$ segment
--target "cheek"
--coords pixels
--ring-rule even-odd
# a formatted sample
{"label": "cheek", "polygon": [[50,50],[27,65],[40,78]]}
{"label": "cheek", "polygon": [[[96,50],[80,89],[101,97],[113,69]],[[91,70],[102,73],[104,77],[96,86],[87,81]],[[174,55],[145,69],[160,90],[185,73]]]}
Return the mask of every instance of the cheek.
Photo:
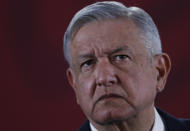
{"label": "cheek", "polygon": [[154,78],[153,79],[153,75],[150,71],[146,71],[146,69],[142,70],[144,69],[139,70],[141,69],[138,70],[134,68],[130,68],[132,69],[127,72],[121,72],[120,75],[122,86],[124,89],[128,97],[128,100],[134,107],[143,106],[143,104],[150,104],[153,102],[156,95],[156,82]]}
{"label": "cheek", "polygon": [[76,93],[77,101],[80,106],[86,115],[89,114],[92,109],[93,101],[92,97],[93,95],[94,86],[94,82],[92,78],[86,78],[84,79],[83,77],[79,77],[78,81],[77,82]]}
{"label": "cheek", "polygon": [[93,96],[95,88],[95,80],[93,76],[91,76],[85,77],[81,75],[82,76],[77,77],[79,78],[78,81],[78,86],[81,92],[85,92],[82,94],[84,94],[90,98]]}

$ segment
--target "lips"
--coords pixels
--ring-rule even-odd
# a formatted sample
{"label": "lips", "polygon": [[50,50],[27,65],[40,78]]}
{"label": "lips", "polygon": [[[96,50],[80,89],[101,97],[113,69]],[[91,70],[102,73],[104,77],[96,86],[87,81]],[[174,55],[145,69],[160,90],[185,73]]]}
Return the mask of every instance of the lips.
{"label": "lips", "polygon": [[116,99],[121,99],[125,100],[126,99],[122,96],[114,93],[109,93],[111,94],[105,94],[98,98],[94,104],[93,105],[93,111],[91,112],[94,112],[96,104],[100,102],[100,101],[109,100],[107,99],[111,100]]}
{"label": "lips", "polygon": [[107,94],[102,96],[97,100],[100,101],[106,99],[107,99],[114,98],[112,99],[117,98],[123,98],[123,97],[117,94]]}

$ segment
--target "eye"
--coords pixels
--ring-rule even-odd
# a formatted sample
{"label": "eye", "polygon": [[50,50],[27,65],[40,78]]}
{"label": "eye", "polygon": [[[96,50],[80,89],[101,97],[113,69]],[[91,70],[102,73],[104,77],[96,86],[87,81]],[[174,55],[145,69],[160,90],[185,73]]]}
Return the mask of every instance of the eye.
{"label": "eye", "polygon": [[131,58],[127,55],[115,55],[113,58],[114,61],[123,61]]}
{"label": "eye", "polygon": [[81,68],[82,70],[86,70],[90,68],[90,66],[91,68],[94,63],[95,65],[95,60],[94,59],[90,59],[86,61],[81,64]]}

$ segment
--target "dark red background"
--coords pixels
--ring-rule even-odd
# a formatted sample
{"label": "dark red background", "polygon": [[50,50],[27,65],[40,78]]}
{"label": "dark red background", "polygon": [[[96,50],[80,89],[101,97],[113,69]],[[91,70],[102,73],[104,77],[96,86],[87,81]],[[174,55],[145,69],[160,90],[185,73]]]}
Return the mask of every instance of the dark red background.
{"label": "dark red background", "polygon": [[[66,81],[65,72],[67,65],[64,59],[62,49],[62,38],[68,24],[75,12],[88,4],[95,2],[97,0],[0,0],[0,41],[1,45],[0,56],[0,72],[1,76],[0,81],[0,129],[3,131],[35,131],[75,131],[85,119],[85,118],[75,101],[75,97],[73,92]],[[160,94],[156,100],[156,104],[163,109],[178,117],[190,117],[190,90],[189,86],[190,68],[190,39],[189,41],[190,33],[190,5],[189,0],[119,0],[129,6],[138,6],[150,13],[158,26],[163,44],[164,51],[168,53],[172,60],[172,69],[165,91]]]}

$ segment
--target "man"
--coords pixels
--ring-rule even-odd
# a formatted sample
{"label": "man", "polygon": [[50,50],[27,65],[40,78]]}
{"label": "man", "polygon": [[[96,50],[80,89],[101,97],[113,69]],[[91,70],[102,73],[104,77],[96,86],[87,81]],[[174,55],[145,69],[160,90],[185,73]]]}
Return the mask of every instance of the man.
{"label": "man", "polygon": [[123,4],[116,2],[98,2],[82,9],[74,16],[66,31],[64,38],[64,55],[69,64],[69,68],[67,70],[67,76],[70,84],[75,91],[77,102],[82,109],[88,120],[84,124],[78,131],[190,131],[190,121],[176,119],[160,110],[155,108],[154,101],[157,94],[163,90],[170,70],[171,65],[170,60],[167,54],[162,52],[160,38],[156,27],[150,16],[140,8],[134,7],[127,8]]}

